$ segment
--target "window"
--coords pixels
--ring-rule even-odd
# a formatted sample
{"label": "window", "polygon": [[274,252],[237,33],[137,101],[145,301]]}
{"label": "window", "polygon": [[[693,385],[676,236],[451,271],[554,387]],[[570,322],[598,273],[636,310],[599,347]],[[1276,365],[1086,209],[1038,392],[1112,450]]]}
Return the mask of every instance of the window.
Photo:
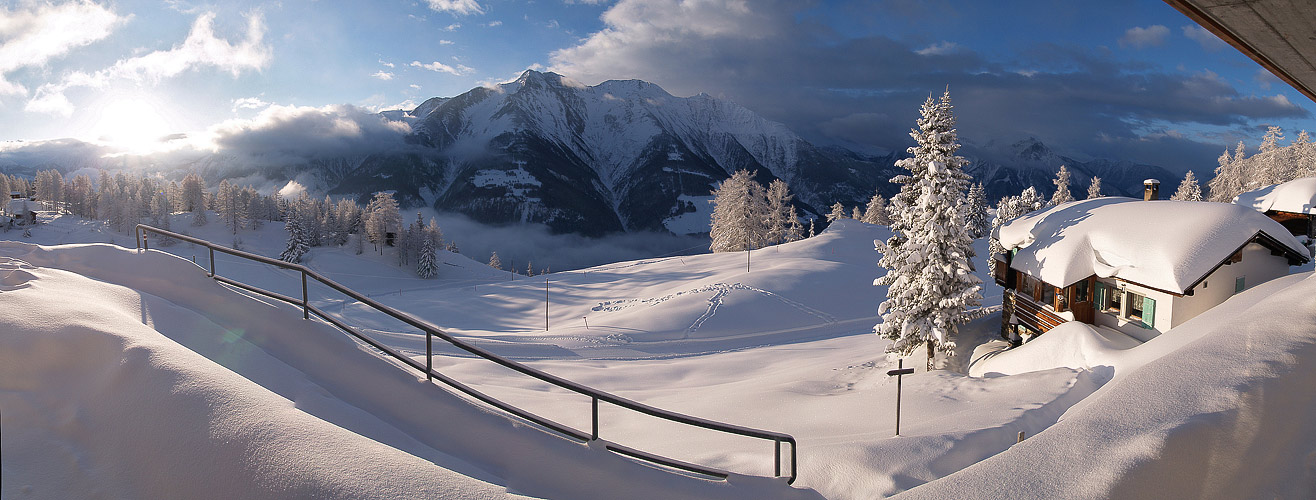
{"label": "window", "polygon": [[1126,292],[1126,298],[1129,305],[1127,313],[1125,316],[1127,319],[1141,321],[1143,317],[1143,300],[1146,296],[1132,292]]}
{"label": "window", "polygon": [[1039,282],[1042,292],[1042,303],[1054,308],[1055,300],[1055,287],[1043,282]]}
{"label": "window", "polygon": [[1088,293],[1088,282],[1086,279],[1073,284],[1074,294],[1074,302],[1079,303],[1086,302],[1089,300]]}
{"label": "window", "polygon": [[1245,289],[1245,277],[1240,276],[1236,280],[1234,293],[1239,293]]}
{"label": "window", "polygon": [[1019,284],[1019,292],[1023,295],[1032,298],[1033,295],[1034,279],[1030,277],[1025,275],[1020,279]]}
{"label": "window", "polygon": [[1122,295],[1118,289],[1108,284],[1097,282],[1098,301],[1097,306],[1099,310],[1115,314],[1121,313],[1121,301]]}

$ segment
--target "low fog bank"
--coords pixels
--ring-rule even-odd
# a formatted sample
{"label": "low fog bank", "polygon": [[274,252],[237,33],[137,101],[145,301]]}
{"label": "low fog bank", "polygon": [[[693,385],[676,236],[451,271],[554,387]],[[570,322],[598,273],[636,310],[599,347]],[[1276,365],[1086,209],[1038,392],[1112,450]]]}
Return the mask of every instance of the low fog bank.
{"label": "low fog bank", "polygon": [[[652,232],[625,233],[598,238],[592,238],[574,234],[552,234],[544,224],[486,225],[460,214],[420,209],[426,220],[433,216],[442,229],[445,241],[454,241],[463,255],[480,262],[487,262],[492,252],[497,252],[504,268],[525,274],[528,261],[533,265],[536,275],[546,268],[553,272],[573,270],[616,262],[671,255],[687,255],[708,253],[709,241],[706,236],[691,236]],[[416,210],[403,210],[403,221],[409,224],[415,219]]]}

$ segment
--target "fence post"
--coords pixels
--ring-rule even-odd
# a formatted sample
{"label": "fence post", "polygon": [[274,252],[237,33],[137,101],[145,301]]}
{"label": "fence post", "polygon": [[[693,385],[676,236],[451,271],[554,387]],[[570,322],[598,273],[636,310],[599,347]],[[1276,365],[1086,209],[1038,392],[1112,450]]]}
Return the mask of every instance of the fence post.
{"label": "fence post", "polygon": [[597,396],[592,396],[592,429],[591,440],[599,440],[599,420],[598,405],[599,401]]}
{"label": "fence post", "polygon": [[781,447],[782,441],[778,438],[774,438],[774,476],[781,476]]}
{"label": "fence post", "polygon": [[149,251],[149,244],[148,239],[149,231],[142,231],[141,237],[141,241],[142,247],[144,251]]}
{"label": "fence post", "polygon": [[208,246],[210,263],[210,278],[216,276],[215,267],[215,258],[214,251],[213,247]]}
{"label": "fence post", "polygon": [[301,271],[302,297],[302,303],[304,315],[304,319],[309,319],[308,295],[306,273],[304,267]]}
{"label": "fence post", "polygon": [[432,332],[427,329],[425,332],[426,334],[426,344],[427,350],[426,367],[427,381],[432,381],[433,377],[432,370]]}

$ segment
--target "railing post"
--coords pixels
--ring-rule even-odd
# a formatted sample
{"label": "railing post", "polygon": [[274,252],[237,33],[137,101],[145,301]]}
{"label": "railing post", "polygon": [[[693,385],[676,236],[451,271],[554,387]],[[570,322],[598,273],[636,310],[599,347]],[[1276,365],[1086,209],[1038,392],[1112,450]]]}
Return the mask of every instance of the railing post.
{"label": "railing post", "polygon": [[592,396],[592,427],[591,440],[599,440],[599,416],[598,407],[599,401],[597,396]]}
{"label": "railing post", "polygon": [[141,249],[141,240],[142,242],[141,233],[141,229],[140,225],[134,227],[135,233],[135,248],[139,250]]}
{"label": "railing post", "polygon": [[432,332],[427,329],[425,330],[426,336],[426,344],[427,350],[426,367],[427,381],[433,381],[432,366]]}
{"label": "railing post", "polygon": [[306,273],[304,267],[301,271],[302,299],[303,313],[304,319],[309,319],[309,314],[308,295]]}
{"label": "railing post", "polygon": [[209,251],[210,267],[210,278],[216,276],[215,267],[215,258],[214,251],[213,247],[207,247]]}
{"label": "railing post", "polygon": [[149,231],[142,231],[141,238],[141,246],[144,251],[149,251],[149,244],[148,239]]}
{"label": "railing post", "polygon": [[781,442],[780,438],[774,438],[774,476],[781,476]]}
{"label": "railing post", "polygon": [[797,469],[796,465],[797,452],[796,454],[797,445],[793,440],[791,443],[791,472],[790,477],[787,482],[787,484],[792,484],[796,480],[797,476]]}

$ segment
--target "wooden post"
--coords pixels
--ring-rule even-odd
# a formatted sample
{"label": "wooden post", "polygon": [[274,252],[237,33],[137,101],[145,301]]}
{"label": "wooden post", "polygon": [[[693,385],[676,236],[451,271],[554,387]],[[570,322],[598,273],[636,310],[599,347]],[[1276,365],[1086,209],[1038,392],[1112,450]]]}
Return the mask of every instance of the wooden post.
{"label": "wooden post", "polygon": [[898,369],[887,371],[888,376],[893,376],[897,377],[897,392],[896,411],[895,432],[895,436],[899,437],[900,421],[900,407],[902,387],[902,375],[915,373],[913,368],[905,369],[903,367],[903,359],[898,359]]}

